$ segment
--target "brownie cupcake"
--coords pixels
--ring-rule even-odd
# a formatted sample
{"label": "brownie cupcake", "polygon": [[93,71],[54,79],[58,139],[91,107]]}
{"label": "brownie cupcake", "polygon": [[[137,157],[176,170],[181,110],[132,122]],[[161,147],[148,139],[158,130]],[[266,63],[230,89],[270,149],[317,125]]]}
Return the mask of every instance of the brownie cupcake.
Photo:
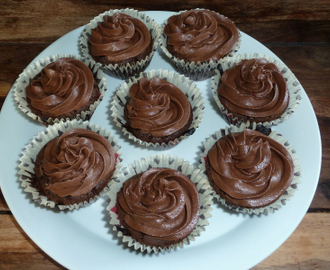
{"label": "brownie cupcake", "polygon": [[299,181],[300,172],[301,168],[295,152],[285,139],[271,130],[260,125],[253,125],[248,128],[243,124],[239,127],[233,126],[216,133],[211,136],[204,144],[204,148],[201,155],[202,156],[200,169],[204,170],[214,191],[214,196],[224,205],[238,212],[253,214],[258,214],[272,212],[278,209],[293,195]]}
{"label": "brownie cupcake", "polygon": [[85,28],[80,38],[80,47],[81,51],[84,56],[93,58],[97,62],[101,63],[106,73],[117,78],[125,79],[141,72],[148,66],[158,46],[158,41],[160,34],[160,28],[156,22],[141,12],[129,8],[118,10],[110,10],[101,14],[93,19]]}
{"label": "brownie cupcake", "polygon": [[163,70],[153,71],[142,73],[138,78],[132,77],[128,82],[123,84],[119,87],[112,103],[112,114],[118,126],[121,127],[124,133],[129,135],[130,138],[142,145],[155,149],[165,149],[175,145],[188,136],[192,135],[198,126],[203,113],[203,100],[198,88],[187,78],[174,72]]}
{"label": "brownie cupcake", "polygon": [[214,74],[214,69],[218,67],[220,60],[232,55],[238,50],[240,43],[240,35],[239,31],[233,22],[226,17],[214,11],[203,9],[196,9],[183,11],[168,18],[162,27],[162,32],[160,40],[160,46],[175,68],[181,73],[194,80],[204,80],[210,77]]}
{"label": "brownie cupcake", "polygon": [[52,208],[56,207],[61,210],[78,208],[92,203],[108,190],[113,178],[117,175],[121,166],[119,147],[107,131],[86,121],[75,121],[62,122],[56,123],[37,135],[26,148],[20,160],[19,170],[20,180],[25,188],[26,192],[32,193],[34,201]]}
{"label": "brownie cupcake", "polygon": [[135,161],[134,165],[129,165],[118,178],[119,182],[114,184],[108,194],[110,198],[110,203],[107,208],[110,214],[110,224],[114,225],[113,230],[118,231],[118,235],[124,242],[128,242],[128,247],[133,246],[136,250],[159,253],[187,244],[196,238],[208,223],[207,219],[210,215],[212,202],[210,194],[211,190],[205,175],[199,170],[180,159],[166,155],[156,155],[139,161]]}
{"label": "brownie cupcake", "polygon": [[247,54],[243,55],[237,55],[222,63],[223,72],[220,76],[220,71],[216,71],[216,75],[212,78],[212,92],[217,104],[220,109],[222,114],[229,123],[234,124],[247,121],[261,123],[266,126],[274,125],[285,120],[294,112],[300,101],[300,84],[290,70],[280,62],[267,56],[256,54]]}
{"label": "brownie cupcake", "polygon": [[99,65],[92,60],[88,60],[74,55],[56,55],[42,59],[31,65],[20,75],[15,84],[15,98],[19,108],[30,117],[46,125],[52,124],[61,120],[71,120],[76,119],[89,120],[98,105],[102,101],[106,88],[106,81]]}

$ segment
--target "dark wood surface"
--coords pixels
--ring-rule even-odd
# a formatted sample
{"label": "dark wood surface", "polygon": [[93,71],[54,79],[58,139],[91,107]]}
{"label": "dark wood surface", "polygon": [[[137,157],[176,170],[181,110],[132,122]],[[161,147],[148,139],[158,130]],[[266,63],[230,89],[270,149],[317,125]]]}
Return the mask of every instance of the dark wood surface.
{"label": "dark wood surface", "polygon": [[[296,230],[280,248],[253,269],[330,269],[330,168],[329,164],[330,156],[330,96],[329,78],[330,72],[330,2],[326,0],[290,0],[254,1],[248,0],[218,1],[202,0],[182,1],[174,0],[154,1],[146,0],[142,1],[124,0],[118,1],[94,0],[60,0],[56,1],[46,0],[1,0],[0,5],[0,107],[4,101],[9,90],[20,73],[40,52],[61,36],[87,23],[98,14],[110,9],[131,7],[140,10],[167,10],[176,11],[201,7],[217,11],[232,19],[241,30],[261,42],[283,60],[294,73],[303,86],[314,108],[320,128],[322,140],[322,168],[316,193],[308,212]],[[0,192],[0,269],[65,269],[54,261],[32,242],[16,222]]]}

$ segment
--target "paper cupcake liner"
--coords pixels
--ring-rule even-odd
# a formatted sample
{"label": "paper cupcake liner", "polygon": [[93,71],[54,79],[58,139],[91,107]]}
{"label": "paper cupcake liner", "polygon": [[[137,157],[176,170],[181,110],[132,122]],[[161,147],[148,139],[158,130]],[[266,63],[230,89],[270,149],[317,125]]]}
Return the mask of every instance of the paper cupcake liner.
{"label": "paper cupcake liner", "polygon": [[[211,60],[204,62],[199,62],[201,61],[195,62],[191,61],[189,62],[174,56],[168,51],[167,46],[167,37],[164,31],[165,26],[167,25],[168,21],[166,20],[161,27],[161,32],[159,42],[160,47],[165,54],[168,58],[175,69],[180,73],[188,77],[193,80],[200,81],[205,80],[213,76],[215,71],[219,66],[222,61],[228,57],[234,56],[240,47],[241,41],[241,35],[238,29],[239,35],[239,39],[232,49],[227,55],[220,59],[216,61]],[[178,15],[188,10],[184,10],[179,12],[173,15]],[[197,8],[193,10],[206,10],[210,11],[212,10],[204,9]]]}
{"label": "paper cupcake liner", "polygon": [[79,60],[85,63],[91,70],[98,81],[100,95],[99,99],[89,106],[89,110],[83,111],[75,116],[75,119],[89,120],[99,104],[103,99],[105,92],[107,88],[106,80],[104,74],[100,68],[100,65],[93,60],[86,59],[76,55],[69,54],[65,55],[54,55],[41,59],[30,65],[21,73],[15,83],[14,88],[14,93],[15,99],[19,109],[25,114],[33,119],[46,125],[51,125],[60,121],[73,120],[68,118],[64,119],[54,118],[50,117],[47,119],[41,117],[33,113],[29,107],[26,98],[26,88],[34,77],[41,72],[41,70],[49,64],[56,61],[57,59],[66,57]]}
{"label": "paper cupcake liner", "polygon": [[150,31],[153,42],[152,50],[150,54],[144,59],[131,64],[121,65],[105,65],[100,63],[105,72],[111,76],[121,79],[127,79],[131,76],[138,74],[146,69],[150,63],[152,59],[154,54],[158,47],[158,41],[160,34],[160,28],[158,24],[151,18],[144,13],[133,9],[125,8],[127,9],[116,9],[107,11],[99,15],[90,21],[90,23],[86,25],[85,29],[83,31],[79,40],[79,47],[82,54],[83,55],[88,58],[93,59],[89,52],[88,45],[88,39],[91,34],[91,30],[96,28],[98,26],[98,22],[102,22],[105,15],[113,16],[116,13],[123,13],[138,19],[144,23]]}
{"label": "paper cupcake liner", "polygon": [[286,204],[290,197],[294,196],[294,192],[298,189],[298,184],[300,184],[301,166],[298,158],[296,152],[288,142],[282,135],[278,134],[274,131],[271,131],[271,129],[255,123],[251,123],[247,122],[237,126],[232,125],[213,134],[204,142],[200,155],[201,158],[199,167],[204,173],[206,169],[205,164],[205,160],[207,156],[208,152],[216,142],[222,137],[231,133],[236,132],[241,132],[246,129],[249,128],[253,130],[260,130],[260,132],[268,134],[268,136],[284,146],[288,151],[292,157],[294,166],[294,176],[292,181],[290,185],[280,198],[273,203],[267,206],[258,208],[248,208],[234,205],[229,203],[223,198],[218,195],[213,189],[212,194],[221,204],[230,209],[236,212],[250,214],[254,214],[258,215],[263,214],[272,213],[276,210],[280,210],[281,206]]}
{"label": "paper cupcake liner", "polygon": [[236,55],[227,59],[221,63],[220,69],[215,71],[215,74],[212,78],[211,84],[212,92],[214,98],[220,110],[222,117],[230,124],[236,125],[245,121],[235,116],[230,112],[226,109],[219,99],[217,90],[221,77],[220,71],[222,72],[234,66],[235,63],[238,63],[244,59],[263,58],[276,65],[283,76],[287,84],[288,89],[290,98],[288,106],[284,113],[278,118],[271,121],[268,121],[261,123],[265,126],[270,126],[275,125],[285,120],[291,115],[292,115],[300,103],[301,97],[300,93],[301,89],[301,85],[289,68],[280,61],[268,56],[256,53],[251,53],[247,54]]}
{"label": "paper cupcake liner", "polygon": [[[166,70],[152,70],[147,72],[141,73],[139,77],[131,77],[127,82],[122,84],[117,90],[113,99],[111,109],[114,120],[117,126],[121,128],[124,134],[129,136],[127,137],[142,146],[155,150],[163,150],[171,148],[194,133],[203,117],[204,109],[204,101],[200,91],[194,83],[186,77],[175,72]],[[192,107],[193,121],[188,131],[183,135],[168,143],[156,144],[146,142],[137,138],[125,128],[124,109],[126,103],[129,97],[129,90],[132,85],[144,77],[150,79],[153,77],[159,77],[175,85],[185,93]]]}
{"label": "paper cupcake liner", "polygon": [[[107,194],[110,199],[110,202],[107,208],[110,215],[110,224],[113,225],[113,231],[117,231],[117,236],[120,237],[123,243],[127,243],[128,247],[132,247],[138,251],[157,254],[158,252],[164,253],[173,249],[175,250],[179,247],[190,244],[190,242],[195,240],[205,228],[209,224],[207,219],[212,216],[210,213],[212,209],[211,205],[213,204],[211,195],[212,189],[205,174],[200,170],[189,164],[189,162],[175,156],[160,154],[147,157],[135,162],[122,170],[122,174],[117,176],[116,183],[111,186],[110,190]],[[177,170],[181,172],[194,182],[199,193],[200,199],[200,217],[197,225],[190,235],[178,243],[164,248],[148,246],[141,244],[131,237],[123,234],[118,228],[122,228],[120,224],[116,210],[116,197],[118,192],[121,188],[126,180],[135,175],[145,171],[151,168],[158,168],[156,167],[168,168]]]}
{"label": "paper cupcake liner", "polygon": [[[112,135],[106,130],[98,125],[96,125],[87,121],[77,120],[62,122],[60,122],[48,127],[33,138],[29,144],[25,146],[25,148],[19,160],[20,162],[18,169],[19,180],[26,193],[31,193],[33,201],[40,205],[61,210],[71,210],[86,206],[91,204],[104,195],[108,191],[114,180],[120,172],[121,164],[121,157],[120,147]],[[70,205],[60,205],[50,200],[45,196],[41,195],[32,185],[31,180],[34,174],[34,168],[37,155],[47,142],[69,130],[76,129],[74,128],[79,128],[91,130],[106,138],[111,143],[117,158],[115,170],[112,177],[107,186],[97,195],[93,198],[91,198],[87,201]]]}

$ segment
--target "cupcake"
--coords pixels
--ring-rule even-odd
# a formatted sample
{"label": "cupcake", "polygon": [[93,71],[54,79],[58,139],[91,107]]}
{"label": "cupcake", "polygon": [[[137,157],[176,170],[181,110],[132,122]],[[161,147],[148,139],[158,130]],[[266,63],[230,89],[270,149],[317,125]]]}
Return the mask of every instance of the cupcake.
{"label": "cupcake", "polygon": [[233,22],[226,17],[214,11],[203,9],[195,9],[181,12],[170,17],[162,26],[162,32],[160,40],[160,46],[164,52],[169,58],[174,67],[181,73],[194,80],[204,80],[210,77],[214,74],[214,70],[218,67],[220,60],[232,55],[238,50],[240,43],[240,35],[239,31]]}
{"label": "cupcake", "polygon": [[222,114],[229,123],[234,124],[247,121],[261,123],[266,126],[273,125],[283,121],[291,115],[299,104],[300,98],[300,84],[290,70],[278,61],[267,56],[256,54],[247,54],[243,55],[237,55],[228,59],[222,64],[223,72],[220,76],[220,71],[217,71],[212,81],[212,89],[213,95],[220,109]]}
{"label": "cupcake", "polygon": [[141,72],[148,66],[158,46],[158,41],[160,34],[160,28],[156,22],[141,12],[129,8],[120,10],[110,10],[94,18],[85,28],[80,38],[80,48],[83,55],[87,57],[93,58],[96,62],[101,63],[106,73],[117,78],[125,79]]}
{"label": "cupcake", "polygon": [[123,84],[119,87],[112,103],[112,116],[119,127],[121,127],[124,133],[129,135],[129,137],[140,144],[153,149],[165,149],[175,145],[188,136],[192,135],[198,126],[203,113],[203,100],[198,88],[187,78],[174,72],[170,72],[166,70],[153,70],[145,73],[141,73],[138,78],[132,77],[128,82]]}
{"label": "cupcake", "polygon": [[106,88],[106,81],[103,73],[97,64],[92,60],[87,60],[74,55],[56,55],[42,59],[31,65],[20,75],[15,84],[15,98],[19,108],[30,117],[46,125],[52,124],[61,120],[71,120],[76,119],[89,120],[96,108],[103,98]]}
{"label": "cupcake", "polygon": [[237,127],[233,126],[229,129],[222,130],[213,135],[205,142],[203,150],[200,169],[204,170],[214,191],[214,196],[224,205],[238,212],[253,214],[257,214],[272,212],[280,208],[282,204],[292,196],[299,182],[300,170],[300,165],[293,149],[284,138],[273,131],[260,125],[252,125],[252,127],[247,127],[243,123],[241,127]]}
{"label": "cupcake", "polygon": [[20,180],[26,192],[32,193],[34,201],[52,208],[56,207],[61,210],[78,208],[92,203],[108,190],[113,178],[117,175],[121,166],[119,156],[120,156],[119,147],[107,131],[86,121],[75,121],[62,122],[56,123],[37,135],[26,148],[20,160],[19,170]]}
{"label": "cupcake", "polygon": [[175,249],[179,246],[186,244],[195,239],[208,224],[207,219],[210,215],[211,207],[212,203],[210,193],[210,187],[205,176],[200,170],[195,168],[188,163],[176,157],[171,157],[167,155],[157,155],[136,161],[134,165],[130,165],[118,178],[119,182],[113,185],[108,194],[110,198],[110,203],[107,208],[110,214],[110,224],[114,225],[113,230],[118,231],[118,235],[124,242],[128,242],[128,247],[132,246],[137,250],[159,253],[168,250]]}

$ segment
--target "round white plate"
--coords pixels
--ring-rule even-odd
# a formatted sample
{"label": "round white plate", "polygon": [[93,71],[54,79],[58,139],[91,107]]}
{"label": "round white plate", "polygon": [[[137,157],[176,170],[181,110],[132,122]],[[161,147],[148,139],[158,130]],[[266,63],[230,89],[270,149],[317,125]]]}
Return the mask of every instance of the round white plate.
{"label": "round white plate", "polygon": [[[105,209],[107,205],[106,199],[102,198],[88,207],[70,212],[57,212],[32,204],[30,196],[25,194],[19,184],[17,173],[18,159],[25,146],[36,134],[44,129],[43,125],[31,120],[18,109],[11,90],[2,108],[0,118],[1,135],[0,146],[0,179],[1,189],[8,204],[17,221],[30,238],[51,257],[69,269],[167,269],[173,268],[179,269],[248,269],[259,263],[273,252],[286,240],[299,224],[308,209],[314,194],[319,177],[321,161],[321,144],[318,124],[311,104],[304,90],[302,90],[302,100],[295,113],[284,122],[272,128],[287,138],[299,156],[302,168],[301,183],[293,198],[278,211],[272,214],[257,216],[247,216],[227,210],[215,203],[211,212],[210,224],[192,244],[164,254],[149,255],[131,250],[121,243],[112,231],[108,223],[109,219]],[[211,134],[228,124],[219,115],[218,109],[212,97],[210,79],[202,82],[196,82],[203,95],[206,107],[203,120],[195,134],[166,152],[183,158],[197,166],[199,151],[203,141]],[[114,134],[122,149],[123,167],[142,157],[154,154],[155,151],[144,149],[131,142],[115,127],[109,112],[110,104],[113,94],[122,81],[107,76],[108,89],[104,98],[90,121],[100,124]],[[78,38],[84,27],[81,27],[65,35],[44,50],[35,60],[54,54],[78,54]],[[248,35],[242,33],[242,43],[238,53],[256,52],[277,58],[273,53]],[[173,69],[159,49],[147,69]],[[174,13],[150,11],[146,13],[160,23]]]}

